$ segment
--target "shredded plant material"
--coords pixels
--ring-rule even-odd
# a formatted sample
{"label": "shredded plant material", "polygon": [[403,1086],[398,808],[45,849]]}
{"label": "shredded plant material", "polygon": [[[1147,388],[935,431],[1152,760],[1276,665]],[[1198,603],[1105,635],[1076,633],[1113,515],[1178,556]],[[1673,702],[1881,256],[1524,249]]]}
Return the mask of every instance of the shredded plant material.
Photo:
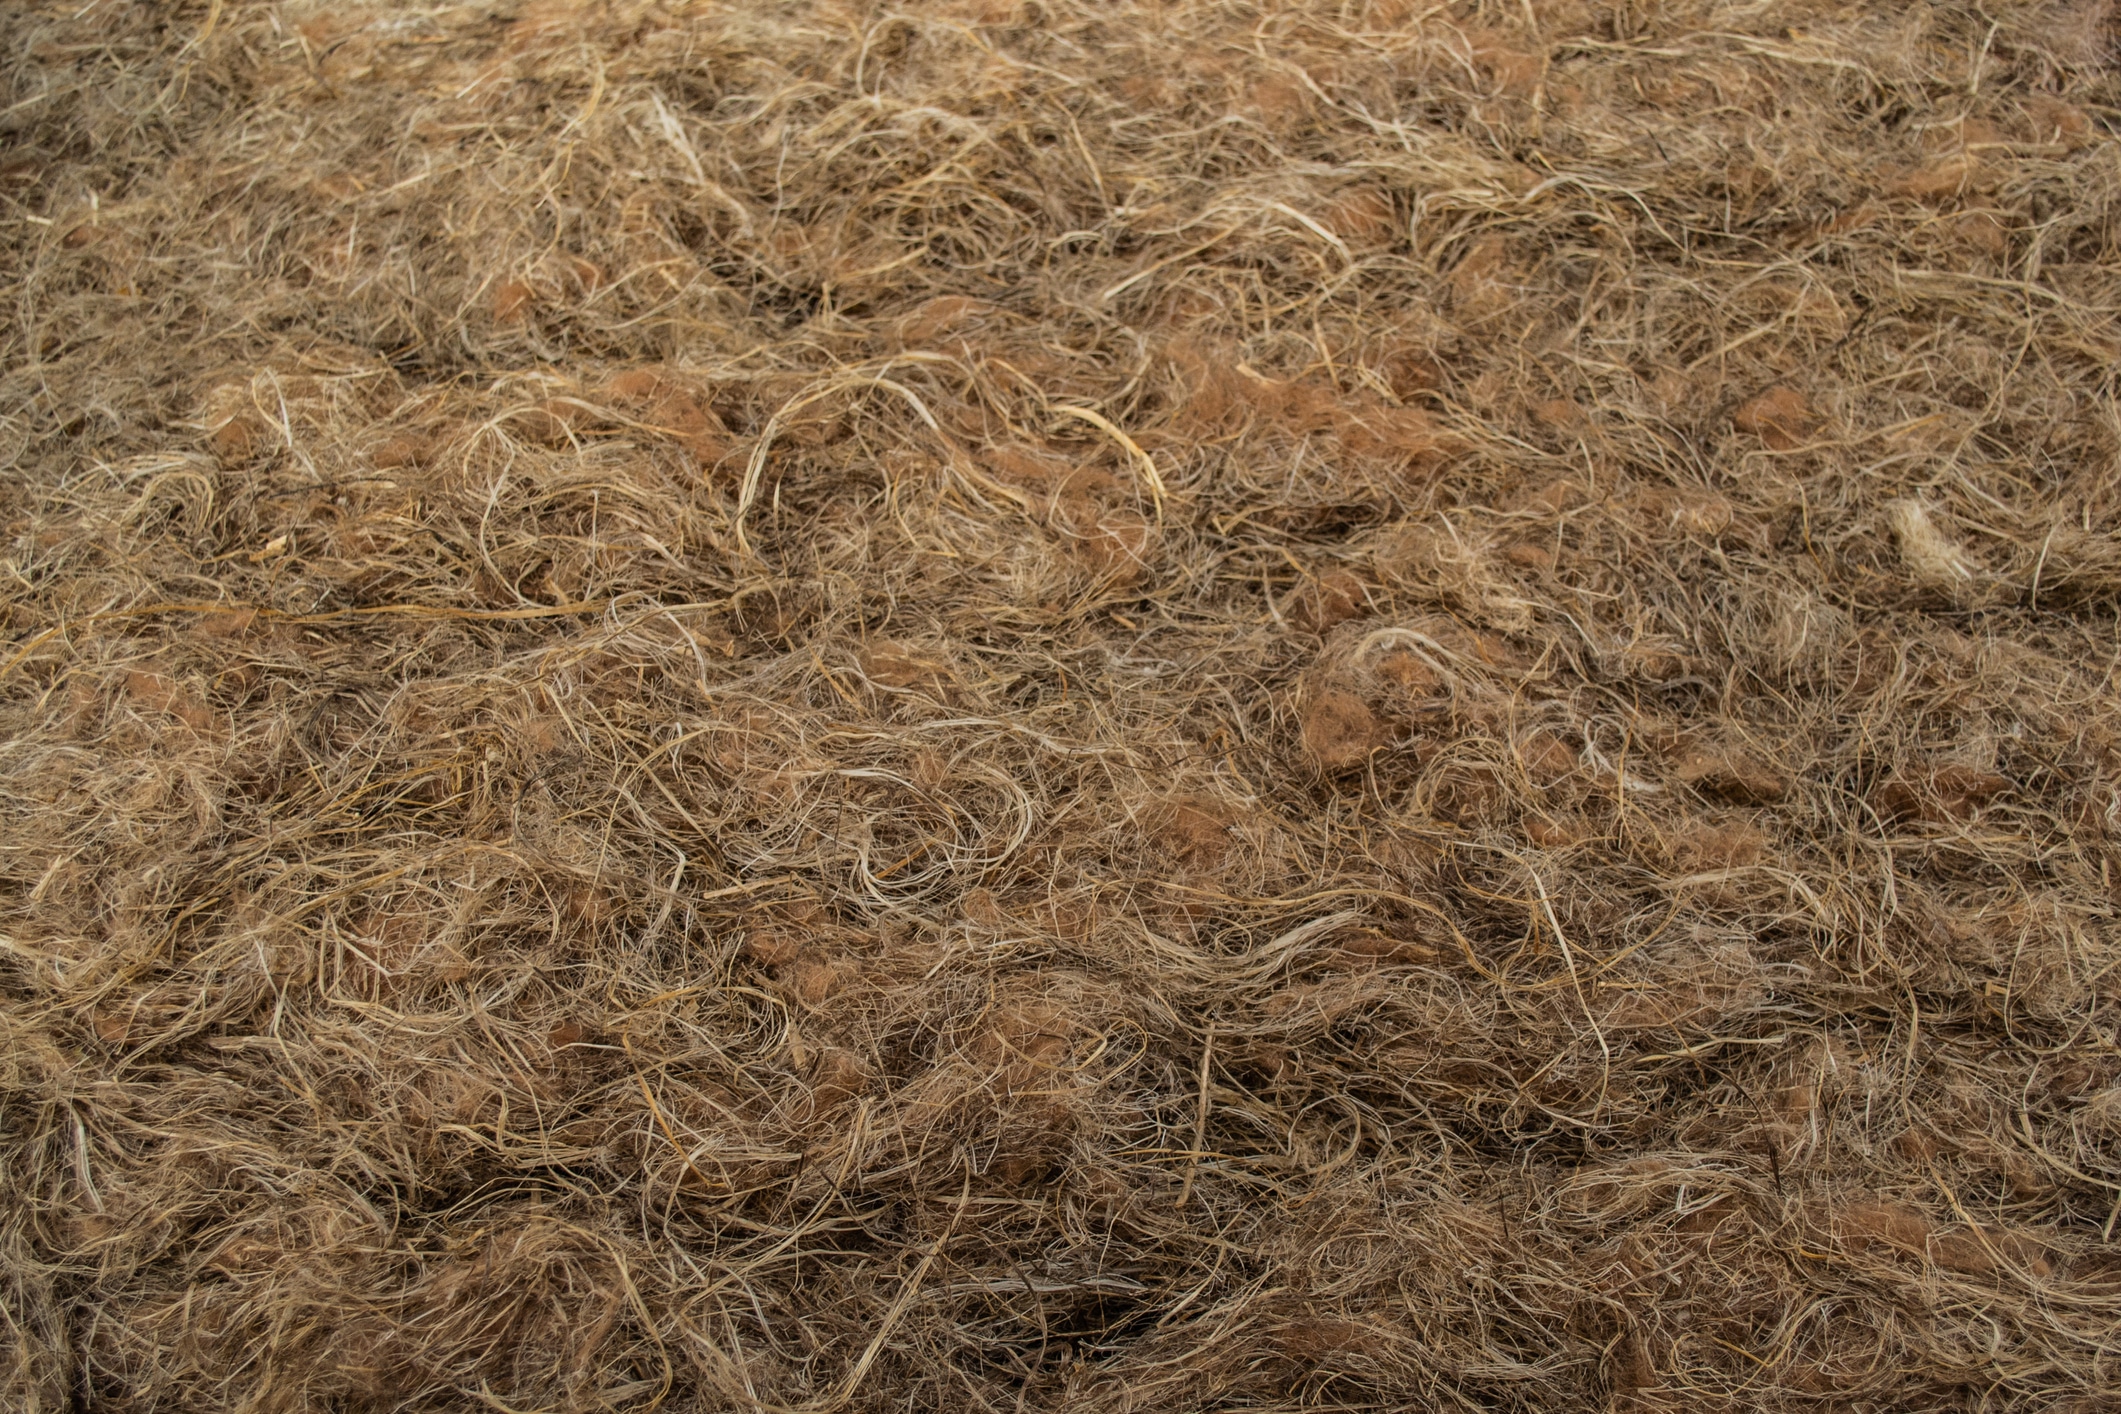
{"label": "shredded plant material", "polygon": [[0,523],[0,1406],[25,1411],[1697,1410],[2112,1410],[2121,1381],[2121,705],[2121,14],[2091,1],[931,0],[0,2]]}

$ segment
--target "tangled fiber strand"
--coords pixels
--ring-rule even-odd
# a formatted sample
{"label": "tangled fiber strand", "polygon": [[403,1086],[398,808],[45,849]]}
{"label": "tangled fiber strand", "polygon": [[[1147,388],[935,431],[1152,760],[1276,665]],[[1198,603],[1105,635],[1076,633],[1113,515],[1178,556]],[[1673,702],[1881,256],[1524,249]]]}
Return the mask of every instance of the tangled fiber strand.
{"label": "tangled fiber strand", "polygon": [[2121,794],[2121,423],[2121,23],[2108,4],[943,0],[933,3],[9,4],[0,109],[0,353],[0,1403],[19,1410],[342,1410],[2093,1409],[2112,1408],[2121,1299]]}

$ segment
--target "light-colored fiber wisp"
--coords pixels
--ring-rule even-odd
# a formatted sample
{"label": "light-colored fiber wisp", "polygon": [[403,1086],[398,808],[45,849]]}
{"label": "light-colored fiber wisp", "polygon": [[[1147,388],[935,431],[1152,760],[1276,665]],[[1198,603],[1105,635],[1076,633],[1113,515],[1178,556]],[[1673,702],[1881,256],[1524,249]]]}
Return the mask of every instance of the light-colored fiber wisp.
{"label": "light-colored fiber wisp", "polygon": [[1923,500],[1909,496],[1890,502],[1885,510],[1903,561],[1915,583],[1956,599],[1969,597],[1976,591],[1982,572],[1973,557],[1938,524],[1935,516]]}

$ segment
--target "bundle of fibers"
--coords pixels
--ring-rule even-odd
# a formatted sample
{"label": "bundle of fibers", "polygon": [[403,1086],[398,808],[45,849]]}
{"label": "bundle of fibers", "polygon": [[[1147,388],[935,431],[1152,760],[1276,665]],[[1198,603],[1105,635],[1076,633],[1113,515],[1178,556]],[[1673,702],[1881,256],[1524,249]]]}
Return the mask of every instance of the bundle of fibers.
{"label": "bundle of fibers", "polygon": [[0,1405],[22,1411],[989,1411],[2113,1409],[2121,1300],[2121,544],[2121,19],[2104,0],[929,0],[3,1],[0,35]]}

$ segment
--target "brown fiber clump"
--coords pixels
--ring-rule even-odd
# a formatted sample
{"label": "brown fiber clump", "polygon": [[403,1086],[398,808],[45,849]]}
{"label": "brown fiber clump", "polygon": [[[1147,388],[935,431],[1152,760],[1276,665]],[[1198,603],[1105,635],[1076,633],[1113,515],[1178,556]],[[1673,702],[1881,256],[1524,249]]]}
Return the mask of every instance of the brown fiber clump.
{"label": "brown fiber clump", "polygon": [[0,1408],[32,1411],[1643,1410],[2111,1409],[2121,1257],[2121,466],[2121,16],[2089,0],[1765,5],[1723,0],[934,0],[0,3],[0,1035]]}

